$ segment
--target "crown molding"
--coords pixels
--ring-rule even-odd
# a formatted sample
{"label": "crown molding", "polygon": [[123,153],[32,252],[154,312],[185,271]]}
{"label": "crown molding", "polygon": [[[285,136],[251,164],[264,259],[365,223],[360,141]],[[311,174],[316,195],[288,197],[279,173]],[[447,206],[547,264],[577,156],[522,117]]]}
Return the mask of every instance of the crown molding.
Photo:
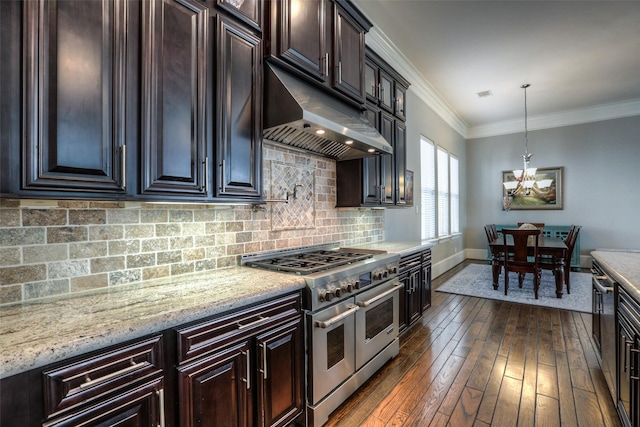
{"label": "crown molding", "polygon": [[468,125],[462,120],[448,103],[385,34],[379,30],[374,25],[366,35],[366,44],[412,84],[408,89],[413,91],[431,108],[448,124],[462,136],[466,138]]}
{"label": "crown molding", "polygon": [[[371,48],[401,74],[411,82],[410,90],[414,91],[420,99],[457,132],[466,139],[473,139],[523,132],[523,120],[519,119],[490,123],[471,127],[463,120],[431,84],[385,34],[374,26],[366,35],[366,43]],[[544,115],[528,117],[528,130],[540,130],[634,116],[640,116],[640,99],[636,99],[617,103],[597,105],[592,107],[570,110]]]}
{"label": "crown molding", "polygon": [[[640,116],[640,99],[616,103],[606,104],[580,109],[568,110],[561,112],[551,114],[528,117],[527,124],[528,130],[540,130],[574,125],[620,118],[636,116]],[[518,119],[486,124],[468,128],[466,138],[473,139],[508,134],[519,133],[523,131],[523,119]]]}

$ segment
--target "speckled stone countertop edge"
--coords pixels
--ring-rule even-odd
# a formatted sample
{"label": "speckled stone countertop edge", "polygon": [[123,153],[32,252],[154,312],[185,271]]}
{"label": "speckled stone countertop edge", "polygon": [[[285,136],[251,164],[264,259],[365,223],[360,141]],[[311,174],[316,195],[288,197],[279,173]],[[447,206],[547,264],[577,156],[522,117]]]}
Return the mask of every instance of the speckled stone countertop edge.
{"label": "speckled stone countertop edge", "polygon": [[628,292],[638,301],[640,301],[640,251],[601,250],[591,251],[592,257],[599,262],[604,269]]}
{"label": "speckled stone countertop edge", "polygon": [[305,288],[304,277],[255,269],[248,267],[234,267],[229,269],[123,285],[88,293],[50,298],[32,302],[0,307],[0,378],[4,378],[97,350],[146,336],[298,290]]}
{"label": "speckled stone countertop edge", "polygon": [[377,250],[392,253],[397,253],[402,257],[410,254],[428,249],[434,247],[435,243],[431,241],[382,241],[361,245],[351,246],[347,249]]}

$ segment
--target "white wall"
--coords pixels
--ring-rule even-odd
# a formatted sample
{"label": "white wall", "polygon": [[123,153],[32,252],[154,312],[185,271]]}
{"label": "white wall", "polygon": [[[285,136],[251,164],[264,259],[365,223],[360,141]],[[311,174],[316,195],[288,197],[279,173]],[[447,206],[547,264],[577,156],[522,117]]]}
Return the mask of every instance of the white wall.
{"label": "white wall", "polygon": [[502,170],[510,170],[521,164],[521,155],[524,151],[524,133],[467,140],[468,173],[466,178],[467,212],[464,247],[468,249],[486,249],[486,239],[483,228],[486,223],[513,224],[520,221],[541,222],[552,225],[578,224],[583,226],[580,236],[582,256],[587,256],[596,248],[640,248],[640,227],[637,219],[640,212],[640,116],[632,117],[529,132],[529,151],[533,153],[532,167],[564,167],[564,210],[520,210],[508,212],[502,211],[501,196]]}
{"label": "white wall", "polygon": [[[410,88],[407,97],[407,169],[414,171],[414,208],[386,209],[385,220],[385,239],[396,241],[419,241],[421,237],[420,182],[421,178],[420,169],[420,135],[425,136],[436,144],[444,148],[459,159],[461,191],[461,217],[460,222],[461,230],[465,229],[467,221],[467,211],[465,202],[467,197],[466,182],[467,157],[465,139],[450,126],[418,97]],[[434,275],[438,276],[438,272],[435,268],[439,263],[443,263],[452,256],[459,255],[463,249],[463,238],[459,238],[441,242],[432,250],[432,261],[434,265]]]}

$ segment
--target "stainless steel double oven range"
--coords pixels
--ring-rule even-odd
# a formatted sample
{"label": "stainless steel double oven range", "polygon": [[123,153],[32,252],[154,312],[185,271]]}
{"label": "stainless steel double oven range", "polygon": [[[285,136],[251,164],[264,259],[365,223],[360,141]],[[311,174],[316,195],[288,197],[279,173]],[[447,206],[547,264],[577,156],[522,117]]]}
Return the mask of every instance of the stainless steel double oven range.
{"label": "stainless steel double oven range", "polygon": [[243,265],[303,275],[307,285],[304,292],[307,368],[307,418],[309,426],[319,426],[325,423],[332,412],[372,375],[399,352],[399,290],[402,286],[398,280],[399,255],[373,251],[341,248],[336,244],[330,244],[244,255],[241,260]]}

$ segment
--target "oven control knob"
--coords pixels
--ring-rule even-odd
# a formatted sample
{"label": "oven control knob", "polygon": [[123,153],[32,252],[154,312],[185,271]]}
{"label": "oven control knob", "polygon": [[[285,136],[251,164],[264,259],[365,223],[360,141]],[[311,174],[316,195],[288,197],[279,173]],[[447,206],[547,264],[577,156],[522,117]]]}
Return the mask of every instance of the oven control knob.
{"label": "oven control knob", "polygon": [[342,289],[339,287],[333,289],[333,295],[336,297],[340,297],[342,293]]}
{"label": "oven control knob", "polygon": [[350,283],[348,282],[341,282],[340,288],[343,294],[344,293],[348,293],[352,291],[352,287]]}
{"label": "oven control knob", "polygon": [[320,301],[331,301],[333,298],[333,294],[328,290],[326,291],[319,291]]}
{"label": "oven control knob", "polygon": [[353,292],[354,288],[355,281],[354,280],[350,280],[346,285],[346,292],[350,292],[349,293]]}
{"label": "oven control knob", "polygon": [[395,274],[397,274],[397,266],[389,266],[387,269],[387,270],[390,275]]}
{"label": "oven control knob", "polygon": [[353,288],[357,290],[358,289],[360,289],[360,282],[359,280],[355,280],[353,283]]}

